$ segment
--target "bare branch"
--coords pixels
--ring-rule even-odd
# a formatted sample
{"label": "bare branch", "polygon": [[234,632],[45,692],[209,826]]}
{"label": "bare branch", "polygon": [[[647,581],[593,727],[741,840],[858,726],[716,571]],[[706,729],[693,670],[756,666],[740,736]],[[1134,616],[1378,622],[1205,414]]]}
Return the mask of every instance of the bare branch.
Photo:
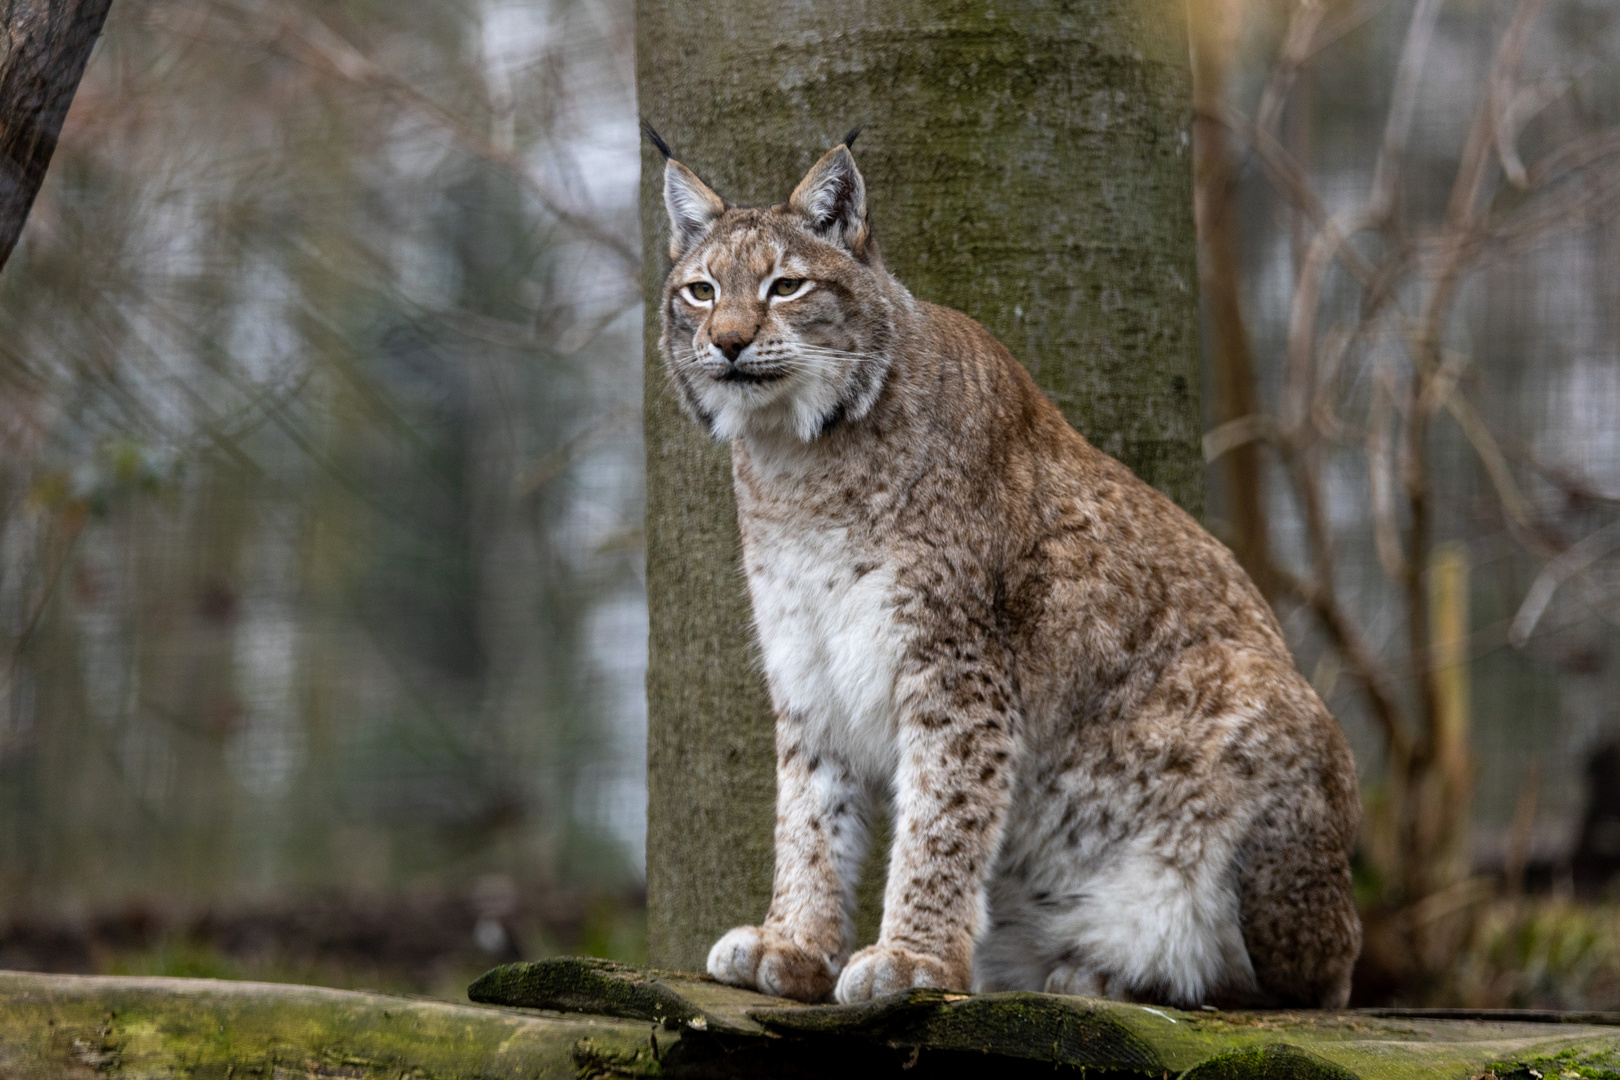
{"label": "bare branch", "polygon": [[1318,231],[1309,246],[1293,297],[1288,328],[1286,369],[1284,374],[1281,425],[1286,437],[1296,440],[1304,436],[1304,428],[1310,419],[1314,370],[1312,360],[1316,345],[1316,322],[1322,292],[1329,268],[1341,252],[1348,251],[1347,238],[1362,229],[1374,225],[1373,219],[1366,216],[1350,216]]}
{"label": "bare branch", "polygon": [[1418,0],[1409,25],[1398,66],[1381,146],[1375,165],[1367,214],[1372,221],[1382,223],[1392,214],[1402,164],[1415,110],[1417,86],[1429,51],[1442,0]]}
{"label": "bare branch", "polygon": [[1308,61],[1379,14],[1389,5],[1389,0],[1362,0],[1353,6],[1346,7],[1337,14],[1324,20],[1310,45],[1310,49],[1303,59]]}
{"label": "bare branch", "polygon": [[1354,329],[1342,322],[1335,322],[1325,334],[1323,344],[1319,352],[1321,357],[1317,381],[1317,391],[1311,403],[1311,419],[1314,427],[1323,437],[1342,443],[1353,442],[1355,434],[1352,426],[1340,417],[1333,407],[1333,395],[1343,369],[1344,358],[1367,324],[1367,320],[1362,320]]}
{"label": "bare branch", "polygon": [[1537,551],[1546,552],[1546,543],[1536,534],[1527,503],[1496,440],[1474,408],[1453,386],[1444,396],[1443,403],[1463,431],[1485,468],[1507,517],[1516,539]]}
{"label": "bare branch", "polygon": [[1256,110],[1256,124],[1274,138],[1289,94],[1304,64],[1316,50],[1313,44],[1325,13],[1321,0],[1298,0],[1290,20],[1278,58],[1272,69]]}
{"label": "bare branch", "polygon": [[1367,643],[1351,618],[1332,593],[1312,581],[1286,571],[1279,571],[1279,579],[1286,589],[1315,613],[1352,673],[1360,681],[1367,696],[1374,719],[1384,736],[1392,762],[1403,764],[1410,759],[1412,747],[1395,690],[1388,680],[1385,664]]}
{"label": "bare branch", "polygon": [[1238,111],[1223,105],[1215,118],[1251,147],[1259,156],[1275,186],[1298,209],[1303,211],[1320,232],[1330,233],[1335,246],[1334,255],[1342,260],[1347,268],[1364,286],[1373,281],[1376,275],[1373,266],[1347,244],[1348,235],[1335,220],[1312,187],[1304,171],[1275,137]]}
{"label": "bare branch", "polygon": [[517,178],[546,211],[581,234],[607,248],[631,266],[640,268],[641,252],[626,239],[607,230],[595,218],[568,207],[542,183],[524,159],[511,148],[501,145],[412,86],[409,82],[379,66],[321,20],[284,1],[280,6],[285,14],[280,26],[297,45],[305,58],[348,81],[379,89],[406,102],[441,128],[463,150],[493,164]]}
{"label": "bare branch", "polygon": [[1530,180],[1516,145],[1518,133],[1526,123],[1568,91],[1579,79],[1596,66],[1596,61],[1588,58],[1580,65],[1546,74],[1533,83],[1510,94],[1505,86],[1500,93],[1498,117],[1496,123],[1496,147],[1501,168],[1509,182],[1520,188],[1530,187]]}
{"label": "bare branch", "polygon": [[1446,219],[1460,232],[1466,231],[1479,213],[1478,203],[1492,149],[1497,147],[1496,121],[1500,113],[1497,103],[1498,89],[1517,71],[1527,41],[1530,27],[1547,0],[1520,0],[1508,29],[1500,41],[1487,86],[1461,159]]}
{"label": "bare branch", "polygon": [[1255,442],[1271,442],[1277,438],[1277,424],[1271,417],[1263,414],[1255,414],[1238,418],[1222,424],[1206,433],[1202,441],[1203,458],[1206,464],[1211,464],[1226,454],[1242,446]]}
{"label": "bare branch", "polygon": [[1403,580],[1406,574],[1405,561],[1395,517],[1394,492],[1394,465],[1391,450],[1396,393],[1393,374],[1383,362],[1376,362],[1366,446],[1376,551],[1385,572],[1393,582]]}
{"label": "bare branch", "polygon": [[636,418],[636,410],[627,404],[609,410],[560,446],[536,460],[515,478],[514,491],[519,498],[533,497],[548,483],[563,473],[576,461],[612,432],[623,427]]}
{"label": "bare branch", "polygon": [[1615,522],[1589,535],[1546,564],[1531,586],[1509,629],[1509,641],[1516,649],[1524,647],[1560,584],[1614,551],[1620,549],[1620,522]]}
{"label": "bare branch", "polygon": [[1620,127],[1611,127],[1567,142],[1537,161],[1528,173],[1528,184],[1533,187],[1549,186],[1573,174],[1588,168],[1615,154],[1620,154]]}

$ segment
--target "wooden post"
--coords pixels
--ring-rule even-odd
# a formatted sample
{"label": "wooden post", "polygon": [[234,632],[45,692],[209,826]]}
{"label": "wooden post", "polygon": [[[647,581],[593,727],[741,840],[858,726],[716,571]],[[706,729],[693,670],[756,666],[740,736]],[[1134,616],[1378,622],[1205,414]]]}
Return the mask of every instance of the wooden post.
{"label": "wooden post", "polygon": [[1428,574],[1430,638],[1436,692],[1435,753],[1441,789],[1442,813],[1455,824],[1443,834],[1450,839],[1450,849],[1438,853],[1447,866],[1437,881],[1444,885],[1467,874],[1466,827],[1473,790],[1473,766],[1470,752],[1469,563],[1466,544],[1450,543],[1437,546],[1431,553]]}

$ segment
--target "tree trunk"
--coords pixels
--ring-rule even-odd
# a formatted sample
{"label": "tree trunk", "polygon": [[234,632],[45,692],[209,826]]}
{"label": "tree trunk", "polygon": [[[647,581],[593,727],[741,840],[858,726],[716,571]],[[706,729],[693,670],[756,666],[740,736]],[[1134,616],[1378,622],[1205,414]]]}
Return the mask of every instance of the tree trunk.
{"label": "tree trunk", "polygon": [[[855,152],[868,186],[874,231],[890,269],[920,298],[959,308],[983,322],[1018,356],[1081,432],[1197,515],[1202,508],[1193,216],[1189,152],[1190,78],[1183,0],[1035,0],[1004,11],[982,3],[874,0],[859,6],[761,4],[739,0],[639,0],[637,7],[638,87],[642,112],[685,162],[734,204],[780,202],[817,157],[855,124],[866,125]],[[730,925],[762,919],[769,898],[774,787],[771,720],[744,593],[727,455],[679,414],[655,349],[660,283],[668,265],[658,156],[643,157],[642,213],[645,259],[648,591],[650,612],[648,893],[650,957],[658,965],[698,969],[711,942]]]}
{"label": "tree trunk", "polygon": [[1,0],[0,31],[0,268],[10,258],[54,152],[59,133],[112,0]]}

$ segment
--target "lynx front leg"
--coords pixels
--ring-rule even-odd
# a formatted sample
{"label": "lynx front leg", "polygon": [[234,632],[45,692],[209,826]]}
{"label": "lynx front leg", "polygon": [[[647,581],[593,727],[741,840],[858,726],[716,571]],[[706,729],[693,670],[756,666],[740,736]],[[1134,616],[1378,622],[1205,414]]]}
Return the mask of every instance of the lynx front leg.
{"label": "lynx front leg", "polygon": [[865,795],[846,763],[829,754],[812,752],[803,742],[803,724],[792,716],[777,716],[778,782],[773,898],[763,925],[738,927],[725,934],[710,950],[707,971],[720,981],[802,1001],[826,1000],[854,941],[854,888],[866,846]]}
{"label": "lynx front leg", "polygon": [[974,944],[984,918],[984,884],[997,851],[1011,791],[1011,761],[1017,716],[1011,684],[1004,667],[991,661],[995,649],[945,638],[946,659],[924,666],[912,683],[916,691],[903,698],[895,830],[879,942],[855,954],[839,978],[835,999],[850,1004],[918,986],[967,991],[971,982]]}

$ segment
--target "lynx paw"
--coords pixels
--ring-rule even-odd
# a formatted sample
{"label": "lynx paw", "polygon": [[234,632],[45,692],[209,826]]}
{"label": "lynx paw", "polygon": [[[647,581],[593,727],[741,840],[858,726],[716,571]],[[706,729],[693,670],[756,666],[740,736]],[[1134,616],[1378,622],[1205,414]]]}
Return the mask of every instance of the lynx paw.
{"label": "lynx paw", "polygon": [[862,949],[852,957],[839,978],[835,993],[835,1000],[841,1004],[859,1003],[878,997],[920,987],[967,990],[969,981],[965,972],[953,972],[949,965],[934,957],[899,947],[879,944]]}
{"label": "lynx paw", "polygon": [[808,1002],[824,1001],[832,989],[835,975],[826,958],[802,949],[786,936],[766,927],[742,926],[733,929],[721,937],[710,950],[706,965],[709,973],[720,982],[757,990],[766,994]]}

